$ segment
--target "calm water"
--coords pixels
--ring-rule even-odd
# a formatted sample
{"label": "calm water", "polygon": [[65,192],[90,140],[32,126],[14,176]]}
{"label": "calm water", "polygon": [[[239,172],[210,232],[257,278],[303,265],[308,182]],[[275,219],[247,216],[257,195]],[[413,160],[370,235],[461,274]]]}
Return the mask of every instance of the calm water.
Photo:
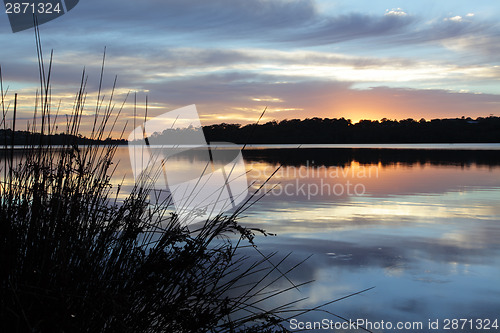
{"label": "calm water", "polygon": [[[315,282],[283,296],[280,300],[284,303],[298,298],[309,297],[301,306],[314,306],[371,287],[375,288],[360,295],[329,305],[325,309],[345,318],[396,323],[406,321],[423,322],[423,330],[409,330],[427,332],[428,321],[439,321],[441,332],[446,319],[500,319],[500,157],[496,145],[475,146],[476,150],[463,151],[447,150],[414,150],[336,149],[318,146],[299,149],[291,147],[257,147],[244,153],[250,183],[255,191],[281,164],[280,169],[263,189],[271,191],[247,211],[241,223],[247,226],[262,228],[278,235],[274,237],[258,237],[257,242],[263,252],[279,251],[282,256],[292,252],[289,262],[294,263],[314,254],[290,276],[295,283],[311,280]],[[127,174],[127,183],[132,184],[126,147],[120,149],[116,158],[122,160],[118,179]],[[319,321],[325,318],[338,320],[328,313],[315,313],[296,318],[301,321]],[[179,167],[189,167],[190,160],[178,160]],[[464,328],[461,332],[482,331]],[[387,330],[371,328],[378,332]]]}
{"label": "calm water", "polygon": [[[468,146],[455,150],[450,147],[425,145],[417,151],[406,146],[390,147],[400,149],[367,149],[376,147],[357,146],[353,149],[325,146],[303,147],[282,146],[252,147],[244,152],[245,162],[252,191],[257,190],[274,171],[280,168],[259,193],[269,192],[246,212],[240,222],[246,226],[262,228],[278,235],[274,237],[258,237],[256,242],[265,253],[278,251],[281,256],[292,253],[287,262],[289,267],[313,254],[310,258],[288,276],[296,283],[312,280],[316,282],[283,295],[278,302],[283,304],[307,296],[301,307],[312,307],[370,287],[375,289],[327,306],[326,310],[348,319],[363,319],[373,322],[422,322],[423,329],[391,331],[412,332],[429,332],[428,321],[439,321],[439,329],[433,332],[454,331],[443,329],[446,319],[500,319],[500,156],[498,144]],[[113,179],[124,180],[125,189],[134,183],[127,147],[119,147],[115,160],[121,164]],[[299,321],[339,320],[331,314],[318,312],[298,317]],[[179,159],[174,161],[179,169],[188,168],[193,160]],[[485,332],[467,327],[456,332]],[[371,328],[375,333],[392,330]],[[286,280],[281,286],[288,287]],[[489,332],[500,331],[493,328]]]}

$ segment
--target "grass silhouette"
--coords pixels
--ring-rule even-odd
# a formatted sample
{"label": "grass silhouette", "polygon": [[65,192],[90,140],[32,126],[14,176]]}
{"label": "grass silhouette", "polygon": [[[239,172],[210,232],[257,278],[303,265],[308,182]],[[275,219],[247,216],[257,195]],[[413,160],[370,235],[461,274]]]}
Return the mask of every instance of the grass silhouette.
{"label": "grass silhouette", "polygon": [[[52,52],[48,63],[44,62],[39,32],[35,29],[39,67],[40,89],[37,94],[33,119],[28,132],[37,133],[23,149],[14,149],[18,94],[9,103],[0,71],[2,121],[0,125],[6,133],[1,151],[0,218],[0,330],[6,332],[283,332],[286,319],[321,308],[298,310],[294,307],[300,300],[277,306],[267,306],[269,300],[298,287],[286,275],[299,264],[285,270],[282,266],[288,256],[278,258],[276,252],[265,256],[253,244],[255,234],[265,231],[245,228],[238,223],[239,215],[257,199],[252,196],[243,208],[228,216],[215,216],[191,231],[180,224],[176,215],[169,210],[170,198],[158,203],[150,203],[155,176],[140,179],[124,199],[120,199],[121,185],[112,184],[111,177],[117,166],[112,161],[118,145],[104,145],[99,142],[111,136],[124,104],[115,112],[113,92],[105,104],[102,94],[103,63],[92,130],[89,137],[92,143],[84,146],[78,144],[82,115],[86,107],[86,91],[87,77],[84,70],[71,114],[67,117],[65,135],[73,139],[60,146],[46,144],[56,130],[58,110],[54,111],[51,96]],[[247,247],[255,248],[260,256],[256,261],[239,250]],[[280,288],[276,284],[284,279],[288,287]]]}
{"label": "grass silhouette", "polygon": [[[7,129],[7,114],[12,113],[11,137],[4,136],[2,155],[3,181],[0,188],[0,222],[1,272],[0,320],[3,331],[70,332],[189,332],[246,330],[250,325],[262,330],[280,325],[275,313],[259,309],[256,296],[265,289],[258,285],[263,279],[243,289],[238,285],[242,278],[262,272],[262,266],[269,258],[244,266],[246,258],[235,254],[241,240],[252,241],[253,232],[238,225],[235,216],[216,216],[193,232],[179,224],[175,215],[169,212],[169,201],[152,205],[148,200],[154,182],[150,178],[138,182],[125,200],[118,200],[120,185],[115,190],[110,182],[113,171],[112,161],[117,146],[95,143],[81,147],[76,140],[57,147],[45,143],[56,130],[57,115],[53,115],[50,92],[51,56],[48,67],[44,63],[39,34],[37,44],[40,73],[40,91],[36,99],[33,121],[29,132],[40,133],[22,151],[14,148],[17,99],[15,94],[13,106],[7,104],[3,83],[1,88],[2,126]],[[97,105],[90,139],[98,142],[111,133],[120,111],[113,119],[113,93],[105,105],[101,96],[102,70]],[[81,118],[85,108],[87,78],[84,71],[71,115],[67,118],[66,135],[76,138],[80,133]],[[239,234],[237,245],[225,236],[229,233]],[[247,314],[232,318],[236,312]]]}

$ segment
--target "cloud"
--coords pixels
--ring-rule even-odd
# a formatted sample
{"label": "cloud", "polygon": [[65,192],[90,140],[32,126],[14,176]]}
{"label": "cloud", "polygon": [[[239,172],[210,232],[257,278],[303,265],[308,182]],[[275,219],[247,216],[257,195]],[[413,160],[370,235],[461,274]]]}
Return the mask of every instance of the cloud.
{"label": "cloud", "polygon": [[[91,32],[95,31],[101,32],[105,29],[112,28],[116,30],[121,29],[126,32],[158,32],[163,30],[166,34],[175,32],[180,33],[197,33],[203,35],[234,36],[254,35],[259,32],[299,25],[313,18],[317,15],[314,2],[309,0],[279,1],[250,0],[242,2],[227,0],[202,1],[190,0],[170,0],[162,1],[156,0],[142,1],[139,6],[137,3],[114,0],[103,2],[91,0],[74,8],[72,20],[76,28],[87,29]],[[53,25],[53,29],[58,29]]]}
{"label": "cloud", "polygon": [[[444,83],[445,75],[454,85],[460,80],[466,81],[496,78],[500,76],[500,69],[465,67],[442,67],[402,60],[391,65],[391,59],[352,57],[316,52],[289,52],[257,50],[246,51],[193,49],[166,49],[164,55],[152,55],[145,58],[130,56],[113,57],[108,53],[104,85],[107,89],[111,86],[115,74],[119,74],[120,97],[124,97],[127,91],[142,91],[139,95],[142,100],[146,91],[152,108],[151,114],[195,103],[203,113],[205,124],[228,122],[248,123],[254,121],[266,106],[268,110],[264,120],[312,117],[346,117],[354,120],[374,118],[426,118],[472,116],[486,116],[491,113],[497,114],[500,103],[500,96],[461,91],[456,93],[445,89],[417,89],[384,87],[384,80],[390,80],[390,73],[396,77],[414,73],[415,79],[424,78],[432,80],[435,71],[440,81]],[[91,96],[97,91],[101,57],[97,55],[87,57],[69,53],[55,61],[52,74],[54,100],[63,99],[63,106],[70,107],[79,83],[83,65],[72,64],[73,58],[84,58],[91,63],[85,67],[89,75],[88,90]],[[11,61],[4,72],[6,80],[33,86],[32,90],[25,88],[19,93],[33,95],[37,78],[36,66],[29,68],[20,62]],[[375,81],[378,75],[381,81],[372,85],[369,89],[354,89],[356,82],[364,77]],[[124,118],[131,113],[130,103],[124,113]],[[309,65],[301,68],[296,67],[305,63]]]}
{"label": "cloud", "polygon": [[465,56],[471,57],[475,56],[474,62],[493,63],[498,63],[498,55],[500,52],[500,34],[481,34],[466,36],[460,36],[447,40],[442,41],[442,44],[447,48]]}
{"label": "cloud", "polygon": [[402,33],[413,22],[413,18],[393,15],[372,16],[356,13],[347,15],[343,15],[332,17],[319,17],[305,28],[295,32],[288,37],[284,36],[275,38],[276,41],[291,42],[308,46],[329,44],[371,37],[389,37],[395,34]]}
{"label": "cloud", "polygon": [[[51,36],[47,44],[56,49],[71,49],[77,51],[101,52],[103,46],[111,44],[123,54],[147,55],[180,45],[188,48],[213,47],[214,43],[220,49],[256,46],[277,49],[286,49],[292,47],[312,47],[358,41],[360,42],[349,46],[362,50],[371,49],[376,51],[388,47],[397,49],[401,46],[431,43],[435,45],[459,38],[493,38],[499,35],[497,23],[479,19],[471,13],[431,20],[408,12],[401,8],[388,9],[378,14],[366,14],[359,12],[336,14],[321,12],[315,0],[280,0],[276,1],[258,0],[235,1],[229,0],[201,1],[191,0],[143,1],[139,4],[114,0],[105,1],[89,0],[80,4],[69,14],[41,27],[42,35]],[[17,34],[15,43],[27,45],[33,39],[30,32]],[[0,43],[10,43],[12,35],[6,30],[0,34]],[[71,35],[80,38],[68,38],[67,26],[71,26]]]}
{"label": "cloud", "polygon": [[[88,89],[91,94],[97,90],[103,47],[108,44],[104,86],[111,86],[115,74],[118,74],[118,86],[124,91],[149,91],[150,99],[158,111],[194,103],[200,104],[206,112],[206,121],[249,122],[268,105],[267,119],[302,118],[309,116],[344,116],[355,120],[360,118],[405,117],[478,116],[496,112],[497,95],[466,93],[459,96],[450,89],[478,91],[500,78],[500,70],[491,64],[497,61],[500,43],[497,25],[466,13],[429,20],[398,7],[378,14],[353,13],[335,14],[320,12],[314,0],[271,1],[253,0],[238,2],[227,0],[202,1],[156,0],[143,1],[140,5],[128,2],[90,0],[79,5],[69,14],[41,27],[46,56],[51,48],[55,48],[53,87],[54,94],[69,101],[76,90],[84,65],[89,76]],[[38,76],[32,32],[23,32],[15,35],[0,32],[0,43],[9,47],[2,49],[0,61],[6,79],[13,89],[28,93],[27,87],[36,87]],[[429,43],[431,52],[444,46],[452,58],[440,55],[442,61],[418,52],[400,53],[405,47]],[[342,47],[321,48],[321,46],[345,43],[354,51],[350,54],[342,53]]]}
{"label": "cloud", "polygon": [[388,16],[407,16],[408,14],[403,9],[399,8],[394,8],[396,9],[390,9],[392,10],[387,9],[385,15]]}
{"label": "cloud", "polygon": [[[227,73],[179,78],[166,82],[147,84],[151,101],[155,101],[168,110],[185,105],[196,103],[204,116],[205,124],[219,123],[221,118],[226,122],[248,123],[254,121],[265,107],[269,107],[264,120],[291,118],[320,117],[346,117],[354,120],[365,119],[398,118],[428,118],[471,116],[487,116],[491,113],[497,114],[500,106],[500,95],[465,93],[456,93],[438,89],[429,90],[378,87],[362,90],[352,89],[352,83],[347,82],[318,80],[291,77],[288,81],[278,76],[249,73]],[[269,98],[273,100],[278,102],[269,102]],[[160,108],[157,112],[162,112]]]}
{"label": "cloud", "polygon": [[[454,36],[458,33],[466,34],[473,32],[466,28],[457,31],[449,28],[440,34],[430,34],[445,26],[436,23],[427,28],[422,25],[422,19],[409,14],[401,8],[392,9],[378,15],[371,15],[354,12],[349,14],[333,15],[320,12],[315,1],[311,0],[274,1],[256,0],[249,0],[242,2],[227,0],[218,0],[209,2],[190,0],[186,1],[174,0],[160,1],[156,0],[142,1],[139,6],[135,3],[112,0],[104,2],[89,0],[75,8],[71,13],[42,28],[49,33],[64,41],[64,27],[70,24],[73,32],[87,36],[87,43],[104,38],[115,39],[120,35],[120,43],[132,47],[136,47],[138,51],[149,43],[162,41],[170,43],[182,38],[186,41],[205,44],[209,41],[245,40],[257,43],[279,43],[306,46],[322,45],[369,38],[379,37],[389,42],[396,37],[415,42],[426,42],[425,36],[434,38],[448,38],[450,33]],[[445,20],[456,23],[464,21],[460,15]],[[74,45],[79,42],[65,41]]]}
{"label": "cloud", "polygon": [[463,18],[462,17],[457,15],[457,16],[452,17],[448,18],[445,18],[444,21],[449,21],[462,22],[463,20]]}
{"label": "cloud", "polygon": [[[389,70],[416,68],[420,66],[416,61],[400,58],[382,58],[351,56],[323,52],[297,51],[288,52],[264,49],[243,49],[239,50],[191,48],[186,47],[176,48],[160,48],[146,52],[141,55],[129,54],[120,48],[110,47],[107,50],[105,73],[119,74],[121,80],[125,80],[130,86],[137,89],[148,83],[160,83],[178,78],[230,72],[235,73],[250,73],[269,74],[291,78],[298,76],[305,78],[311,77],[350,81],[357,80],[363,80],[363,73],[369,73],[383,69]],[[53,79],[56,84],[67,85],[78,81],[84,66],[89,77],[98,76],[102,61],[102,53],[94,53],[87,51],[68,51],[63,53],[56,52],[53,62]],[[38,80],[37,65],[33,59],[27,57],[7,59],[2,65],[6,70],[4,74],[12,81],[35,84]],[[77,59],[85,59],[83,63],[78,63]]]}

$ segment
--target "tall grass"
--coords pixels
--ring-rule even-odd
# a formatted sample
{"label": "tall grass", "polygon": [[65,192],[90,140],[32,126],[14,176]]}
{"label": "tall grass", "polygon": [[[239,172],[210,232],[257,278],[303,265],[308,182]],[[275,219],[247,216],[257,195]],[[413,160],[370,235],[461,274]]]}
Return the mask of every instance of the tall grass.
{"label": "tall grass", "polygon": [[[81,147],[78,140],[83,115],[87,108],[87,74],[83,72],[72,110],[66,118],[65,134],[71,139],[62,146],[50,146],[51,135],[56,133],[59,111],[51,97],[52,52],[48,61],[44,60],[39,33],[35,28],[39,71],[40,87],[37,93],[32,120],[27,129],[30,140],[22,150],[14,147],[18,106],[16,93],[13,100],[8,98],[0,69],[1,116],[0,129],[4,135],[0,155],[0,331],[7,332],[285,332],[284,323],[288,318],[319,309],[298,310],[292,307],[301,300],[276,306],[270,305],[269,300],[298,287],[286,275],[298,265],[286,269],[282,267],[287,257],[277,258],[276,253],[265,255],[254,246],[254,233],[264,231],[245,228],[238,223],[239,215],[258,198],[251,197],[243,208],[228,216],[215,216],[191,231],[181,225],[170,209],[170,199],[150,202],[155,175],[139,180],[123,200],[120,184],[112,184],[111,179],[116,166],[112,163],[117,146],[99,143],[111,136],[125,102],[117,109],[113,97],[116,80],[107,99],[103,94],[104,57],[89,144]],[[256,250],[260,257],[252,259],[240,251],[247,247]],[[284,287],[278,287],[281,280],[287,283]]]}
{"label": "tall grass", "polygon": [[18,107],[16,94],[13,101],[9,100],[0,70],[3,147],[1,151],[0,220],[0,331],[7,332],[247,332],[284,331],[282,324],[290,304],[265,309],[260,306],[270,298],[296,286],[269,293],[269,289],[280,279],[286,278],[279,265],[270,263],[274,254],[252,261],[238,251],[244,246],[253,246],[254,230],[246,229],[237,223],[238,214],[212,217],[193,232],[181,226],[175,214],[169,212],[169,200],[154,204],[149,201],[152,187],[152,178],[140,180],[124,200],[119,199],[121,187],[111,183],[111,177],[116,166],[112,163],[117,145],[100,145],[99,141],[110,137],[122,108],[115,110],[113,94],[107,99],[102,93],[102,69],[93,123],[89,138],[96,142],[86,146],[80,146],[77,139],[86,105],[87,74],[83,72],[70,115],[66,116],[65,135],[73,139],[58,147],[50,146],[50,136],[56,133],[59,113],[51,98],[52,52],[49,60],[45,62],[39,36],[36,30],[40,85],[35,102],[33,119],[27,130],[34,134],[24,149],[15,149],[14,144]]}

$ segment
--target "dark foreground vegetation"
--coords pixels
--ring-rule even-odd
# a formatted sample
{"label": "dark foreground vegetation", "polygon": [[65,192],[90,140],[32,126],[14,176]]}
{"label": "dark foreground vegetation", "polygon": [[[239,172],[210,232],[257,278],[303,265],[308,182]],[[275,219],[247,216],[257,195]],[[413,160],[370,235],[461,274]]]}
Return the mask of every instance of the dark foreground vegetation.
{"label": "dark foreground vegetation", "polygon": [[500,117],[492,117],[474,119],[469,118],[421,120],[417,121],[409,119],[399,121],[384,119],[380,121],[363,120],[355,124],[343,118],[339,119],[315,118],[302,120],[296,119],[270,122],[259,125],[254,129],[254,125],[224,124],[205,126],[203,129],[208,141],[227,141],[237,143],[279,144],[293,143],[298,144],[305,144],[366,143],[500,143]]}
{"label": "dark foreground vegetation", "polygon": [[[96,125],[89,138],[90,146],[80,147],[78,139],[80,119],[85,106],[85,85],[81,86],[65,133],[67,140],[58,148],[46,144],[55,129],[51,115],[49,74],[40,75],[41,89],[38,104],[38,122],[30,130],[31,134],[27,148],[15,154],[12,144],[16,142],[12,136],[3,138],[0,162],[0,332],[284,332],[286,320],[319,308],[299,310],[293,307],[296,302],[280,305],[268,301],[283,293],[298,288],[286,275],[296,264],[282,268],[286,258],[277,259],[276,254],[264,255],[254,246],[254,232],[264,232],[245,228],[238,223],[238,218],[254,198],[231,215],[214,217],[189,229],[181,224],[169,204],[169,199],[155,204],[150,202],[153,174],[139,181],[128,193],[123,193],[122,185],[111,184],[110,179],[116,165],[111,164],[117,144],[99,145],[108,138],[107,124],[112,124],[113,101],[99,104],[95,115]],[[3,115],[0,125],[6,134],[8,128],[15,130],[16,96],[8,104],[2,88],[0,109]],[[245,247],[260,255],[256,260],[245,255]],[[39,56],[41,73],[50,73]],[[86,82],[85,72],[81,82]],[[99,92],[97,100],[103,100]]]}

